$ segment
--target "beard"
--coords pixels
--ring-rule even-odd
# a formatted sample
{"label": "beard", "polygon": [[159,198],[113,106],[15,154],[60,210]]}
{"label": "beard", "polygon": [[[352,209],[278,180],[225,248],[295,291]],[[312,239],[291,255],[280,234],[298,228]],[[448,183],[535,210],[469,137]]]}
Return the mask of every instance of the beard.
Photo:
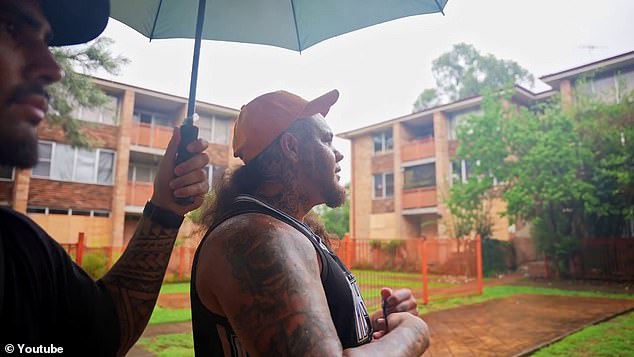
{"label": "beard", "polygon": [[0,164],[3,165],[25,169],[27,168],[31,168],[37,164],[38,160],[38,141],[37,136],[32,133],[27,133],[23,132],[10,134],[10,132],[2,130],[0,133]]}
{"label": "beard", "polygon": [[328,207],[333,208],[339,207],[345,203],[346,197],[346,193],[345,188],[341,186],[338,183],[334,182],[331,186],[326,188],[323,193],[325,203]]}

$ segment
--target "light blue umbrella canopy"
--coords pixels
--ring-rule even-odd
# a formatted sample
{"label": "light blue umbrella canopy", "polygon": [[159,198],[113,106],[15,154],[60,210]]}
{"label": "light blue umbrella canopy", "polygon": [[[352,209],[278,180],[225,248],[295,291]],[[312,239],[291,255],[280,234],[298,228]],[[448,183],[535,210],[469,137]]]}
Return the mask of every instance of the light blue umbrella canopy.
{"label": "light blue umbrella canopy", "polygon": [[187,38],[195,39],[187,117],[181,129],[182,139],[177,161],[185,161],[188,157],[187,144],[196,138],[198,131],[193,124],[200,45],[201,39],[270,45],[297,51],[301,51],[329,38],[373,25],[404,17],[431,13],[442,12],[448,0],[212,0],[208,1],[204,0],[111,0],[111,17],[131,27],[150,39]]}
{"label": "light blue umbrella canopy", "polygon": [[[359,29],[399,18],[423,14],[442,12],[448,0],[211,0],[206,3],[204,14],[204,24],[202,28],[202,39],[270,45],[297,51],[301,51],[327,39]],[[111,0],[111,16],[133,28],[150,39],[185,38],[195,38],[199,0]]]}

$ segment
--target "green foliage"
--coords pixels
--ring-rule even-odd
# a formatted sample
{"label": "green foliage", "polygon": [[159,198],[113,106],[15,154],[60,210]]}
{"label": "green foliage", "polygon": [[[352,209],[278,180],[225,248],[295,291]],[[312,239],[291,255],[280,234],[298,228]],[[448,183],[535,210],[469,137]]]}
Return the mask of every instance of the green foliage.
{"label": "green foliage", "polygon": [[[348,194],[344,203],[342,206],[335,208],[331,208],[324,205],[317,206],[313,210],[324,224],[325,229],[328,233],[337,235],[339,239],[343,239],[344,235],[350,231],[349,227],[350,207],[350,199]],[[346,192],[349,192],[350,185],[349,182],[346,186]]]}
{"label": "green foliage", "polygon": [[122,65],[127,64],[129,60],[121,56],[114,56],[109,49],[113,42],[111,38],[101,37],[85,45],[66,47],[52,47],[51,51],[55,59],[63,70],[65,74],[63,80],[49,87],[51,109],[47,118],[53,123],[61,126],[66,136],[73,145],[82,147],[91,146],[91,141],[81,130],[83,123],[73,118],[72,111],[78,106],[89,108],[101,107],[107,103],[107,98],[103,91],[93,84],[91,80],[87,75],[95,73],[101,70],[111,74],[117,74]]}
{"label": "green foliage", "polygon": [[107,263],[107,257],[104,253],[98,252],[89,252],[91,253],[84,254],[82,258],[82,269],[88,273],[92,278],[96,280],[101,278],[106,274],[108,270]]}
{"label": "green foliage", "polygon": [[414,104],[414,111],[421,110],[440,104],[480,94],[487,90],[497,90],[519,82],[525,82],[532,85],[534,81],[533,77],[529,72],[514,61],[499,59],[491,54],[482,55],[474,46],[464,43],[460,43],[453,46],[451,51],[443,54],[432,62],[432,72],[436,82],[436,89],[425,89],[419,96]]}
{"label": "green foliage", "polygon": [[505,273],[515,268],[511,266],[507,266],[507,262],[511,262],[514,260],[512,256],[512,246],[510,242],[503,241],[492,239],[482,239],[482,267],[484,276],[494,276],[503,273]]}
{"label": "green foliage", "polygon": [[[533,233],[540,249],[559,260],[560,266],[565,267],[567,259],[576,251],[581,237],[610,237],[633,233],[627,231],[627,222],[634,217],[634,109],[634,92],[622,91],[618,102],[601,101],[577,93],[573,106],[563,106],[559,96],[531,108],[512,106],[508,91],[495,94],[489,93],[485,96],[482,115],[473,115],[462,122],[458,129],[459,148],[456,156],[479,164],[473,166],[473,174],[468,182],[452,186],[448,205],[452,213],[474,230],[482,204],[498,196],[507,202],[507,214],[512,221],[519,219],[533,224]],[[495,186],[493,176],[500,184]]]}

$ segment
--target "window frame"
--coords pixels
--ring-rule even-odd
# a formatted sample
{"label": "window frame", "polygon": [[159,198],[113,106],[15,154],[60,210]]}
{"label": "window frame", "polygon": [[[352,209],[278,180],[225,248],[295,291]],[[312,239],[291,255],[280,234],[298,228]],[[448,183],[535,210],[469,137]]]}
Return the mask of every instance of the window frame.
{"label": "window frame", "polygon": [[11,174],[9,178],[4,177],[0,177],[0,181],[7,182],[13,182],[15,179],[15,174],[16,172],[15,167],[10,166],[6,165],[3,165],[4,167],[11,168]]}
{"label": "window frame", "polygon": [[[375,200],[389,199],[393,198],[396,190],[394,180],[394,172],[383,172],[381,173],[374,173],[372,177],[373,177],[372,199]],[[376,196],[376,179],[380,174],[381,180],[382,192],[381,196]],[[392,193],[389,197],[387,194],[387,176],[392,176]]]}
{"label": "window frame", "polygon": [[[377,133],[373,133],[372,136],[373,152],[375,155],[380,154],[391,152],[394,150],[394,140],[393,131],[390,127],[390,129],[382,131]],[[376,143],[375,138],[380,137],[381,143],[381,149],[376,151]],[[392,147],[388,149],[387,144],[388,141],[387,136],[388,134],[391,135],[391,139]]]}
{"label": "window frame", "polygon": [[[116,171],[117,152],[115,150],[100,148],[96,148],[91,150],[94,154],[95,159],[93,164],[92,181],[80,180],[76,179],[78,151],[83,148],[73,147],[70,145],[62,143],[58,143],[53,141],[39,140],[38,143],[51,144],[51,154],[49,159],[45,159],[45,162],[49,162],[49,171],[47,176],[39,175],[31,173],[33,178],[45,179],[66,182],[70,182],[88,184],[92,184],[108,186],[114,186],[114,182]],[[57,145],[63,145],[71,147],[73,150],[73,165],[70,179],[64,179],[52,177],[53,167],[56,161],[55,152]],[[109,182],[98,182],[99,162],[100,156],[102,152],[107,152],[113,154],[111,181]],[[38,163],[40,162],[41,158],[38,158]]]}
{"label": "window frame", "polygon": [[79,120],[86,122],[96,123],[106,125],[114,126],[118,126],[118,124],[120,117],[121,99],[118,95],[114,95],[109,93],[105,93],[106,97],[113,98],[116,100],[114,111],[114,115],[111,122],[104,122],[104,111],[105,107],[89,108],[92,110],[98,110],[99,115],[98,120],[89,120],[84,117],[84,112],[87,108],[78,105],[73,114]]}

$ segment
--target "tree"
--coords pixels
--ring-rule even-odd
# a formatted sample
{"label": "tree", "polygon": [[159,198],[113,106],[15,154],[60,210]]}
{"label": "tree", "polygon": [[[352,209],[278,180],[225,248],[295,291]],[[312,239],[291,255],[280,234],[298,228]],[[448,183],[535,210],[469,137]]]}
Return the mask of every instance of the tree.
{"label": "tree", "polygon": [[77,146],[91,146],[91,141],[81,130],[82,122],[73,117],[73,110],[80,106],[88,108],[96,108],[107,104],[107,98],[104,92],[93,83],[88,75],[103,70],[111,74],[118,74],[121,66],[130,62],[127,58],[120,56],[114,56],[108,48],[114,43],[112,39],[105,37],[101,37],[88,44],[70,47],[50,48],[53,55],[65,74],[63,79],[49,88],[51,109],[48,115],[48,120],[52,123],[60,126],[71,144]]}
{"label": "tree", "polygon": [[459,158],[479,163],[473,167],[473,175],[466,183],[452,186],[448,207],[458,215],[472,217],[480,202],[495,197],[503,198],[507,204],[506,214],[512,220],[520,219],[533,224],[533,235],[540,249],[558,260],[563,271],[569,258],[575,253],[582,238],[620,236],[627,233],[628,224],[634,217],[634,142],[634,92],[620,91],[621,95],[616,102],[603,102],[576,92],[574,106],[563,106],[559,97],[531,108],[518,108],[510,104],[510,90],[499,94],[488,93],[485,97],[482,115],[469,116],[458,128],[459,148],[457,154]]}
{"label": "tree", "polygon": [[451,51],[443,54],[432,62],[432,72],[436,82],[436,88],[426,89],[421,93],[414,104],[414,112],[437,105],[480,94],[486,89],[497,90],[521,82],[526,82],[532,86],[534,80],[531,74],[514,61],[499,59],[491,54],[482,55],[476,48],[468,44],[461,43],[453,46]]}
{"label": "tree", "polygon": [[[324,205],[316,206],[313,210],[324,224],[325,229],[328,233],[335,234],[341,239],[343,239],[344,235],[349,232],[350,201],[349,195],[347,193],[345,202],[342,206],[335,208],[331,208]],[[349,192],[350,185],[349,182],[346,186],[346,192]]]}

